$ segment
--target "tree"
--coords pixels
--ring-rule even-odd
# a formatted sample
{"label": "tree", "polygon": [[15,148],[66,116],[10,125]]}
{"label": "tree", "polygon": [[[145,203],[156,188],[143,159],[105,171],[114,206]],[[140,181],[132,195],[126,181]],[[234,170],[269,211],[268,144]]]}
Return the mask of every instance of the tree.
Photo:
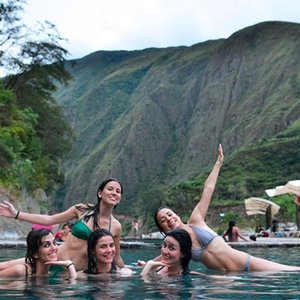
{"label": "tree", "polygon": [[[4,156],[2,165],[10,168],[6,174],[12,174],[17,177],[23,172],[31,181],[25,180],[23,184],[28,188],[42,187],[49,191],[53,190],[56,184],[62,184],[63,176],[60,170],[60,162],[68,152],[72,144],[73,136],[72,130],[64,114],[63,109],[53,100],[52,95],[56,90],[58,85],[66,85],[72,78],[65,66],[65,57],[69,52],[59,45],[62,40],[54,25],[46,21],[37,25],[36,29],[29,29],[22,23],[21,14],[26,1],[22,0],[8,0],[0,2],[0,67],[5,70],[6,75],[3,79],[3,85],[0,91],[4,96],[8,93],[13,93],[1,103],[0,117],[6,133],[2,133],[1,146],[0,150]],[[21,127],[24,135],[16,134],[11,128],[17,119]],[[22,150],[10,146],[14,138],[20,142],[19,146]],[[10,118],[13,122],[3,123]]]}

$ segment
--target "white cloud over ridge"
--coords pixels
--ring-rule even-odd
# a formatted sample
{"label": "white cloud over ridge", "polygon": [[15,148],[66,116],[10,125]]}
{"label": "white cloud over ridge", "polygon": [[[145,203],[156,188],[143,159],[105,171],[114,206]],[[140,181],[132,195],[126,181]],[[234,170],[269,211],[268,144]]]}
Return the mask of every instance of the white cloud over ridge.
{"label": "white cloud over ridge", "polygon": [[24,17],[27,23],[32,24],[38,21],[47,20],[56,25],[60,34],[69,41],[63,45],[70,53],[72,58],[79,58],[99,50],[137,50],[151,47],[188,46],[212,39],[227,38],[236,31],[263,21],[277,21],[300,22],[300,1],[295,0],[168,0],[42,0],[27,0]]}

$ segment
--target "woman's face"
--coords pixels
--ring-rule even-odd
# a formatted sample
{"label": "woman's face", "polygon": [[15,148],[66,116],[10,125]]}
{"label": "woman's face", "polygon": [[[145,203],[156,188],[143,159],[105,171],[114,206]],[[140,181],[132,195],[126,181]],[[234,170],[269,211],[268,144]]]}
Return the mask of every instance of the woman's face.
{"label": "woman's face", "polygon": [[98,192],[98,196],[100,197],[102,201],[108,204],[110,204],[114,206],[118,204],[120,202],[121,198],[121,191],[122,193],[121,185],[116,181],[109,181],[105,186],[103,190]]}
{"label": "woman's face", "polygon": [[65,225],[62,229],[62,231],[64,235],[68,235],[70,233],[71,229],[68,225]]}
{"label": "woman's face", "polygon": [[49,233],[48,235],[41,238],[41,245],[39,246],[38,259],[39,260],[42,262],[57,261],[57,254],[58,246],[57,246],[55,238],[52,233]]}
{"label": "woman's face", "polygon": [[157,220],[164,232],[166,232],[179,227],[182,223],[181,219],[175,212],[168,208],[162,208],[157,214]]}
{"label": "woman's face", "polygon": [[108,235],[106,236],[104,236],[99,239],[98,239],[97,243],[95,247],[94,254],[96,258],[99,263],[112,263],[116,251],[115,246],[115,244],[113,239],[112,236]]}
{"label": "woman's face", "polygon": [[175,265],[181,263],[181,254],[180,245],[178,241],[172,237],[168,236],[164,239],[164,241],[161,248],[162,262],[168,265]]}

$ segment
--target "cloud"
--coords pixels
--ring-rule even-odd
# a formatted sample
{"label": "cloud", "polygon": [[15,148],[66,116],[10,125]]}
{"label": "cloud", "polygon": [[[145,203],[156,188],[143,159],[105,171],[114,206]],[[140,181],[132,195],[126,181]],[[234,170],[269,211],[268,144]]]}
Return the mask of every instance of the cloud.
{"label": "cloud", "polygon": [[47,20],[56,25],[61,35],[68,39],[68,43],[62,46],[68,49],[74,59],[99,50],[134,50],[152,47],[163,47],[184,45],[188,46],[211,39],[226,38],[236,31],[263,21],[276,20],[299,22],[300,0],[213,0],[207,1],[197,0],[66,0],[27,0],[28,5],[25,14],[26,22],[31,23],[38,21]]}

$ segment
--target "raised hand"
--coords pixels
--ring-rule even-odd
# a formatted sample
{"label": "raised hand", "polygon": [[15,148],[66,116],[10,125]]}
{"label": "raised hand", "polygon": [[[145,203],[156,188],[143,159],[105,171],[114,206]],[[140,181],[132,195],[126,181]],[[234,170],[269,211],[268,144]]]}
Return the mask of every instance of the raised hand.
{"label": "raised hand", "polygon": [[218,156],[217,161],[219,164],[223,164],[224,160],[224,156],[222,146],[223,145],[219,144],[218,149]]}
{"label": "raised hand", "polygon": [[2,202],[4,203],[0,203],[0,216],[6,217],[9,218],[16,218],[18,214],[18,212],[12,204],[7,201]]}

